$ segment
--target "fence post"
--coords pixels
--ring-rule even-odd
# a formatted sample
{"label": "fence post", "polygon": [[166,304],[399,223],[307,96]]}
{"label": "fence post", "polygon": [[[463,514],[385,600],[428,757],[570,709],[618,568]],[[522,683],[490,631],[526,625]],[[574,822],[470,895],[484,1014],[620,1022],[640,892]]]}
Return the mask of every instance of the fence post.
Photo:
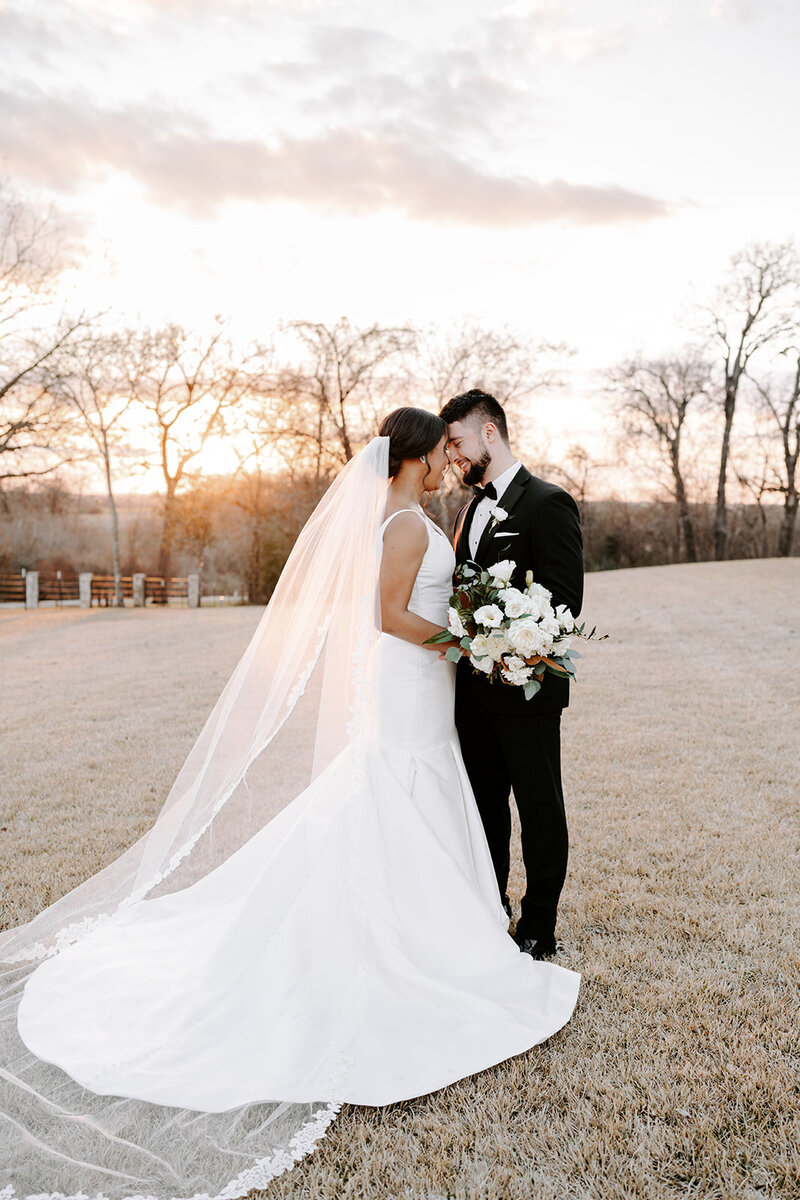
{"label": "fence post", "polygon": [[25,586],[26,592],[25,605],[26,609],[37,608],[39,601],[39,572],[30,570],[26,572],[25,581]]}
{"label": "fence post", "polygon": [[92,573],[87,572],[79,573],[79,594],[80,608],[91,608],[91,597]]}
{"label": "fence post", "polygon": [[200,578],[199,574],[196,573],[187,575],[187,585],[188,607],[197,609],[200,605]]}
{"label": "fence post", "polygon": [[136,607],[145,607],[145,589],[146,577],[145,573],[134,573],[132,576],[132,587],[133,605]]}

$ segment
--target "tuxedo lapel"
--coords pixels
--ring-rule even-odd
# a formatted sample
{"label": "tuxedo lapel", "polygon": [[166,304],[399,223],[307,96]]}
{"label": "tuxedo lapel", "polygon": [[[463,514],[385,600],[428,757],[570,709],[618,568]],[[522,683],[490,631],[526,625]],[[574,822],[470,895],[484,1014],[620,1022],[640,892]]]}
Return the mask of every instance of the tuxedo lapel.
{"label": "tuxedo lapel", "polygon": [[479,501],[477,497],[473,496],[472,500],[466,505],[457,519],[454,540],[454,547],[457,563],[463,562],[470,558],[469,549],[469,531],[476,506]]}
{"label": "tuxedo lapel", "polygon": [[[526,467],[521,466],[497,504],[508,514],[509,520],[514,509],[524,494],[526,485],[531,476]],[[494,522],[490,519],[480,538],[476,551],[475,558],[480,563],[482,556],[487,549],[494,530]]]}

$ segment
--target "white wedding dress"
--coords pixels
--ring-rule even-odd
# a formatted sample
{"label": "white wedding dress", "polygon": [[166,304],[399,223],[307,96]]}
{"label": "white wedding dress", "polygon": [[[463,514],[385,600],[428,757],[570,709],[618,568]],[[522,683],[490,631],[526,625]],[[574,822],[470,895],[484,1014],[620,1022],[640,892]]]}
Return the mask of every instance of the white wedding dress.
{"label": "white wedding dress", "polygon": [[[90,1090],[213,1112],[258,1100],[333,1100],[374,1106],[419,1096],[520,1053],[553,1034],[569,1020],[577,998],[579,975],[522,954],[509,936],[486,840],[463,765],[453,721],[454,667],[433,652],[384,634],[377,643],[373,667],[379,678],[380,711],[364,777],[353,791],[350,754],[344,751],[313,784],[221,866],[185,891],[136,904],[38,967],[27,982],[18,1017],[21,1038],[37,1056],[58,1065]],[[428,531],[428,544],[408,608],[431,622],[445,624],[454,557],[445,535],[419,511]]]}

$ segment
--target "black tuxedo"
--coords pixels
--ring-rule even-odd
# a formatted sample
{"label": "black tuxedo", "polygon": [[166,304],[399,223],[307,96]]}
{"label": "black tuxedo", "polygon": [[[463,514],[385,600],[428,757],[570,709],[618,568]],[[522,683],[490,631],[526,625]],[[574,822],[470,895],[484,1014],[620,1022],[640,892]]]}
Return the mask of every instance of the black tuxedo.
{"label": "black tuxedo", "polygon": [[[521,689],[490,681],[464,659],[458,664],[456,684],[456,721],[464,759],[485,829],[501,893],[506,891],[509,870],[510,794],[512,788],[519,813],[527,884],[518,931],[525,937],[548,939],[555,929],[556,911],[566,872],[568,841],[560,771],[560,712],[569,702],[569,682],[546,672],[540,692],[527,702]],[[488,523],[473,557],[468,551],[469,529],[479,499],[475,498],[460,511],[455,521],[454,542],[457,564],[470,559],[485,568],[507,558],[517,563],[511,585],[523,589],[527,570],[532,570],[534,580],[551,590],[554,605],[565,604],[576,618],[581,608],[583,591],[582,539],[577,504],[562,488],[535,477],[522,465],[497,503],[509,514],[500,524]]]}

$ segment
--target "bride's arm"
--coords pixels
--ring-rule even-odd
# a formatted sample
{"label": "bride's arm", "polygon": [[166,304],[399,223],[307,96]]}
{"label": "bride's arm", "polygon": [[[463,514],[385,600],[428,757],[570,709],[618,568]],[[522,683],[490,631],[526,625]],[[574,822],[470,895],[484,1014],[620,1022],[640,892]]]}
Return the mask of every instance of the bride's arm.
{"label": "bride's arm", "polygon": [[[381,624],[383,632],[421,646],[427,639],[441,631],[442,627],[408,610],[412,590],[428,544],[428,534],[425,524],[412,512],[398,514],[388,525],[383,536],[384,542],[380,573]],[[440,644],[424,648],[439,652],[443,649]]]}

